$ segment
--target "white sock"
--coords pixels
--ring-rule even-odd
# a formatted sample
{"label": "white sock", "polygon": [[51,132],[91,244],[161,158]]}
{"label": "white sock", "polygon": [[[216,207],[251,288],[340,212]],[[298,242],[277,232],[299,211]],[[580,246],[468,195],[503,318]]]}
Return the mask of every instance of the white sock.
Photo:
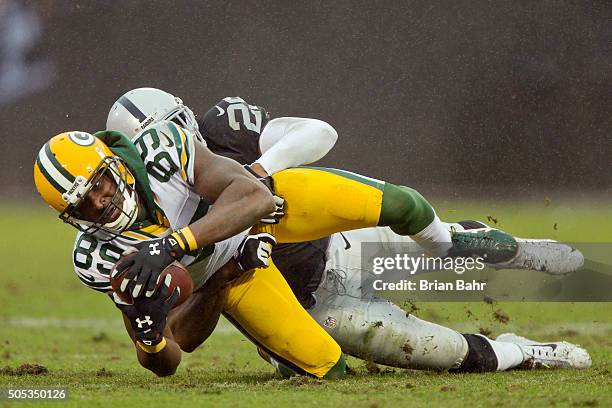
{"label": "white sock", "polygon": [[501,342],[490,339],[483,335],[479,335],[487,340],[491,346],[496,356],[498,363],[497,371],[504,371],[519,365],[524,362],[524,356],[522,350],[519,345],[513,343]]}
{"label": "white sock", "polygon": [[450,248],[452,247],[450,229],[443,223],[441,221],[437,215],[435,215],[434,220],[426,227],[421,231],[414,235],[411,235],[411,238],[427,251],[429,255],[438,256],[446,256]]}

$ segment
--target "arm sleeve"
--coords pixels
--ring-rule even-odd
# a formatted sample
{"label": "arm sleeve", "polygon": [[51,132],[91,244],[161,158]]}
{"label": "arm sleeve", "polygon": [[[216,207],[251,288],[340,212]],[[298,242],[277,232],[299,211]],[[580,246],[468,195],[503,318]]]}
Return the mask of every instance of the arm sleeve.
{"label": "arm sleeve", "polygon": [[288,117],[282,117],[270,121],[264,129],[259,140],[259,145],[262,156],[254,162],[260,164],[270,175],[287,168],[312,163],[324,157],[336,143],[338,136],[334,128],[326,122],[315,119]]}

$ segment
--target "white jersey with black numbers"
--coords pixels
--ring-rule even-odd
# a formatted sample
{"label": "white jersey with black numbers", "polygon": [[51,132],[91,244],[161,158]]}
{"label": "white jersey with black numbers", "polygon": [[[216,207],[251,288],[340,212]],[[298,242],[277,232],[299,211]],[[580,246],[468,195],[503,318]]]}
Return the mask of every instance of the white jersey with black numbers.
{"label": "white jersey with black numbers", "polygon": [[175,230],[188,225],[200,202],[200,196],[192,190],[194,179],[195,143],[204,143],[199,141],[189,132],[169,121],[163,121],[157,123],[135,136],[132,140],[138,151],[145,165],[151,190],[154,194],[156,204],[162,211],[170,225]]}
{"label": "white jersey with black numbers", "polygon": [[[195,143],[203,143],[186,130],[169,121],[162,121],[136,135],[132,140],[144,164],[161,225],[152,225],[136,230],[127,231],[107,242],[108,235],[102,231],[91,234],[78,232],[73,252],[73,261],[77,277],[88,287],[105,292],[111,290],[110,275],[113,266],[124,251],[140,242],[165,236],[192,223],[207,205],[193,189],[194,175]],[[205,248],[200,249],[198,254],[184,256],[180,261],[188,268],[194,282],[194,289],[201,287],[211,275],[231,259],[244,235],[247,231]]]}

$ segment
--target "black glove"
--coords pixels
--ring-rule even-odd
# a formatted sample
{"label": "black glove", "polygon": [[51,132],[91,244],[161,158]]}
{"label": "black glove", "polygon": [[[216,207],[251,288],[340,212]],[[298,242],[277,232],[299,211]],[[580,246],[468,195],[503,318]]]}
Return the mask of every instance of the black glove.
{"label": "black glove", "polygon": [[157,285],[158,277],[165,268],[175,260],[180,260],[184,254],[184,252],[175,238],[170,236],[163,238],[146,241],[133,246],[139,250],[132,256],[124,257],[117,262],[112,277],[115,278],[125,273],[123,284],[121,289],[130,293],[135,300],[144,292],[148,298],[152,295]]}
{"label": "black glove", "polygon": [[269,266],[269,260],[273,247],[276,243],[275,239],[271,234],[265,233],[258,233],[260,234],[246,235],[240,244],[234,256],[234,258],[241,270],[245,271],[256,268],[264,268]]}
{"label": "black glove", "polygon": [[177,286],[169,296],[169,287],[172,277],[169,273],[165,278],[163,283],[154,293],[152,297],[146,298],[135,299],[133,304],[127,304],[120,302],[115,297],[116,306],[128,317],[136,339],[147,346],[154,346],[163,340],[163,332],[166,324],[167,316],[169,312],[180,296],[180,288]]}
{"label": "black glove", "polygon": [[253,171],[249,165],[242,166],[250,173],[254,176],[267,187],[273,196],[276,207],[275,211],[267,215],[259,221],[264,224],[278,224],[280,220],[284,215],[284,207],[285,199],[275,194],[274,181],[271,176],[262,177]]}

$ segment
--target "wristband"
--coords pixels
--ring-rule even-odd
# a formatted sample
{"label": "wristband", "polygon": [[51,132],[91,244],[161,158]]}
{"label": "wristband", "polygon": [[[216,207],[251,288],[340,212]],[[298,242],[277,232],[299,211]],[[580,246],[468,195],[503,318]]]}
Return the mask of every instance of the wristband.
{"label": "wristband", "polygon": [[193,233],[190,228],[187,226],[171,234],[177,241],[185,253],[194,251],[198,248],[196,239]]}
{"label": "wristband", "polygon": [[162,336],[162,340],[158,343],[156,345],[152,345],[150,346],[145,344],[138,340],[137,339],[136,343],[140,349],[149,354],[154,354],[159,352],[165,348],[167,344],[165,337]]}

